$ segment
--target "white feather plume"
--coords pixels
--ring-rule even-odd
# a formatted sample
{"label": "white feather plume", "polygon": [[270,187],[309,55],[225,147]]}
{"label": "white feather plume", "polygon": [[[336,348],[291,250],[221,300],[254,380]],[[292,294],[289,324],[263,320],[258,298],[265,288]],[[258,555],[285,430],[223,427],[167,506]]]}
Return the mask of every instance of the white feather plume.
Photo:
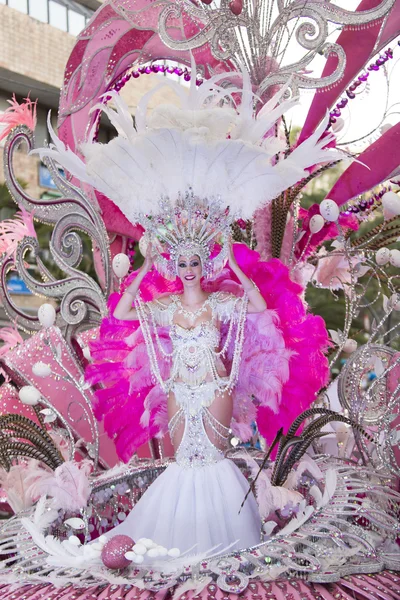
{"label": "white feather plume", "polygon": [[108,117],[111,123],[115,128],[119,135],[127,139],[133,139],[136,135],[136,131],[130,111],[128,106],[120,95],[115,91],[113,90],[101,95],[101,98],[111,97],[117,109],[114,109],[106,104],[101,104],[101,103],[94,105],[90,111],[90,113],[99,110],[105,113]]}
{"label": "white feather plume", "polygon": [[[210,199],[219,197],[223,206],[229,206],[235,216],[250,219],[256,210],[308,175],[307,168],[342,157],[340,151],[324,149],[334,138],[333,134],[324,134],[327,124],[326,118],[317,130],[287,157],[274,164],[272,157],[283,148],[277,138],[264,136],[294,101],[281,101],[285,91],[285,86],[268,102],[255,119],[252,110],[252,92],[249,76],[244,72],[242,76],[238,73],[217,75],[197,89],[193,81],[188,94],[181,86],[167,80],[157,88],[168,85],[178,93],[182,107],[163,105],[155,109],[151,116],[147,117],[147,105],[155,90],[144,95],[138,106],[135,129],[127,106],[115,92],[107,92],[114,100],[115,110],[98,103],[95,108],[106,112],[120,135],[107,144],[85,143],[81,149],[86,159],[86,165],[57,138],[49,121],[49,128],[53,143],[49,148],[36,150],[42,156],[50,156],[84,183],[88,183],[104,194],[118,206],[130,222],[136,222],[138,213],[158,213],[158,201],[163,197],[174,199],[191,188],[196,197]],[[229,92],[218,86],[218,82],[231,76],[243,78],[243,103],[238,112],[231,108],[214,106],[221,99],[235,92],[238,88],[231,88]]]}

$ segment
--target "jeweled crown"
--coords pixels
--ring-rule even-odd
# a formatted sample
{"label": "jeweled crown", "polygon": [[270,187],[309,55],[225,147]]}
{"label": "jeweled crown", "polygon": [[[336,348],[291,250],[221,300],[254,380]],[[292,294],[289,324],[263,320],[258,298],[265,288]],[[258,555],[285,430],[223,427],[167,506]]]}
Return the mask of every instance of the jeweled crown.
{"label": "jeweled crown", "polygon": [[228,246],[230,235],[230,227],[234,217],[230,212],[228,207],[222,205],[220,197],[204,199],[197,198],[190,188],[184,195],[180,194],[175,201],[164,197],[160,200],[157,214],[145,215],[138,215],[138,221],[145,229],[147,239],[153,242],[156,252],[155,261],[157,269],[168,279],[174,279],[177,274],[177,264],[180,256],[187,258],[197,254],[201,261],[203,269],[203,275],[207,278],[214,276],[224,267],[228,254]]}

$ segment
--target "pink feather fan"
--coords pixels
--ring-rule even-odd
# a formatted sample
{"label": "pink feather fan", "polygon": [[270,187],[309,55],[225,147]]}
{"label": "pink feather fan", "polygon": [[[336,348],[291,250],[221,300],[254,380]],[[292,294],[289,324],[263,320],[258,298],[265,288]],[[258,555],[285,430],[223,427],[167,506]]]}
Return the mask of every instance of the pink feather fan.
{"label": "pink feather fan", "polygon": [[4,253],[9,257],[16,254],[17,247],[19,242],[26,236],[37,238],[33,223],[33,215],[21,207],[20,211],[11,219],[0,221],[0,254]]}
{"label": "pink feather fan", "polygon": [[52,497],[52,503],[54,508],[72,511],[76,511],[87,505],[87,501],[89,497],[91,489],[88,476],[92,468],[90,461],[83,460],[79,463],[68,461],[57,467],[53,473],[40,468],[31,470],[28,480],[32,482],[28,490],[28,494],[35,499],[45,495]]}
{"label": "pink feather fan", "polygon": [[36,109],[37,101],[31,101],[29,97],[25,98],[23,103],[19,104],[14,95],[12,99],[7,101],[11,106],[5,110],[3,114],[0,115],[0,140],[5,139],[14,128],[19,125],[25,125],[32,131],[34,131],[36,124]]}
{"label": "pink feather fan", "polygon": [[0,329],[0,341],[4,341],[0,348],[0,357],[6,354],[9,350],[13,348],[19,344],[23,343],[23,338],[15,327],[4,327]]}

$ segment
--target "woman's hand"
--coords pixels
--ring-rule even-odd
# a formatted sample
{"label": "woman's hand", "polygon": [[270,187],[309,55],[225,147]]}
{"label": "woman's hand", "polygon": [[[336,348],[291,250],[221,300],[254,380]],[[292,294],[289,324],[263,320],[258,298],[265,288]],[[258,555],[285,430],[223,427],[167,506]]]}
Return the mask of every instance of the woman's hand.
{"label": "woman's hand", "polygon": [[142,271],[145,273],[149,272],[153,266],[154,260],[152,249],[152,243],[150,242],[147,247],[145,259],[142,266]]}
{"label": "woman's hand", "polygon": [[231,269],[234,269],[234,267],[237,267],[237,263],[233,252],[233,243],[232,238],[230,238],[228,244],[228,264]]}

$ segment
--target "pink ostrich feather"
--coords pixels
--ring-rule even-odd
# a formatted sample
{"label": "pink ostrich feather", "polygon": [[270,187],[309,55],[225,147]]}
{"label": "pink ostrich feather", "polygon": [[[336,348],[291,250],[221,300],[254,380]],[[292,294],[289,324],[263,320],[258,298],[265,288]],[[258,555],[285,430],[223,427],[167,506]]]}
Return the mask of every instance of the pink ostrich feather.
{"label": "pink ostrich feather", "polygon": [[45,495],[52,497],[52,501],[54,508],[75,511],[85,507],[91,491],[91,487],[88,477],[92,468],[92,464],[88,461],[84,460],[79,463],[68,461],[61,464],[53,473],[41,468],[32,469],[28,478],[32,482],[27,491],[27,493],[32,497],[36,499]]}
{"label": "pink ostrich feather", "polygon": [[[94,410],[97,419],[104,421],[104,427],[108,436],[114,439],[118,456],[127,463],[137,449],[152,438],[163,434],[167,431],[166,395],[153,381],[145,342],[137,321],[123,321],[113,318],[112,313],[119,299],[119,294],[113,294],[109,300],[109,310],[110,316],[104,319],[101,325],[99,338],[89,344],[93,361],[87,368],[85,374],[87,380],[92,384],[102,384],[100,388],[96,390]],[[164,290],[159,281],[154,285],[153,278],[158,279],[158,275],[149,273],[141,288],[142,293],[148,301],[153,298],[155,289]],[[159,331],[161,342],[169,352],[170,342],[167,330],[164,328]],[[168,373],[162,370],[162,376],[166,378]],[[129,281],[133,280],[131,275]]]}
{"label": "pink ostrich feather", "polygon": [[6,491],[8,502],[15,514],[30,507],[33,505],[33,500],[29,490],[28,478],[30,474],[30,467],[33,465],[36,469],[37,461],[28,461],[13,465],[8,472],[1,468],[0,469],[0,485]]}
{"label": "pink ostrich feather", "polygon": [[33,214],[28,212],[23,208],[11,219],[0,221],[0,254],[5,253],[7,257],[13,255],[15,256],[18,244],[23,238],[27,236],[36,238],[36,234],[33,223]]}
{"label": "pink ostrich feather", "polygon": [[[267,262],[261,261],[258,253],[241,244],[236,244],[234,248],[235,257],[243,271],[257,284],[270,310],[274,311],[279,321],[279,330],[282,335],[286,354],[281,356],[282,360],[279,365],[274,367],[274,353],[268,354],[270,362],[264,361],[265,374],[258,387],[262,392],[265,388],[266,398],[261,393],[259,399],[253,392],[252,382],[246,373],[246,364],[258,363],[257,356],[265,348],[264,344],[269,342],[269,336],[260,336],[260,348],[255,351],[252,359],[246,360],[255,347],[255,339],[245,339],[242,366],[237,392],[246,394],[246,390],[252,390],[257,406],[257,424],[260,432],[270,444],[281,426],[286,430],[297,416],[311,405],[319,391],[329,380],[329,369],[326,352],[330,345],[329,338],[323,319],[308,312],[307,307],[303,299],[303,287],[291,280],[288,267],[276,258]],[[280,377],[282,383],[281,394],[277,386]],[[285,370],[284,357],[288,362],[288,374]],[[263,362],[261,358],[259,369],[261,374]],[[271,385],[276,395],[267,389]],[[263,316],[257,315],[255,322]],[[276,378],[271,377],[275,372]]]}
{"label": "pink ostrich feather", "polygon": [[[302,297],[304,289],[290,278],[288,268],[278,259],[262,262],[258,253],[238,243],[233,250],[241,268],[257,284],[267,303],[268,309],[260,314],[247,316],[245,339],[237,386],[234,395],[234,417],[232,429],[241,440],[248,440],[251,435],[251,423],[256,420],[261,433],[270,442],[281,425],[287,428],[298,414],[310,406],[319,390],[328,382],[329,371],[325,352],[330,343],[323,319],[308,313]],[[153,382],[145,343],[137,321],[120,321],[111,315],[121,295],[113,294],[109,300],[109,316],[102,321],[99,338],[90,344],[92,363],[86,369],[86,378],[92,385],[101,384],[95,393],[95,413],[97,418],[104,421],[105,432],[114,439],[119,457],[127,462],[140,445],[152,438],[162,436],[167,430],[166,394]],[[145,302],[166,294],[181,292],[182,288],[180,281],[169,282],[156,272],[149,272],[141,284],[141,293]],[[204,282],[204,289],[210,292],[219,290],[241,295],[243,291],[232,271],[227,266],[214,280]],[[166,350],[170,351],[170,341],[167,328],[159,328],[159,335]],[[233,353],[232,341],[225,361],[229,369]],[[129,284],[137,274],[132,274],[124,283]],[[221,331],[223,342],[227,327],[223,326]],[[168,377],[167,371],[163,371],[161,376]]]}
{"label": "pink ostrich feather", "polygon": [[35,129],[37,120],[36,111],[37,100],[33,101],[28,97],[24,99],[24,102],[20,104],[16,99],[14,94],[11,100],[7,101],[11,106],[5,110],[3,114],[0,115],[0,141],[8,136],[8,135],[17,125],[26,125],[32,132]]}
{"label": "pink ostrich feather", "polygon": [[0,329],[0,339],[4,342],[0,348],[0,356],[4,356],[9,350],[13,348],[17,345],[23,343],[23,338],[15,327],[5,327]]}

